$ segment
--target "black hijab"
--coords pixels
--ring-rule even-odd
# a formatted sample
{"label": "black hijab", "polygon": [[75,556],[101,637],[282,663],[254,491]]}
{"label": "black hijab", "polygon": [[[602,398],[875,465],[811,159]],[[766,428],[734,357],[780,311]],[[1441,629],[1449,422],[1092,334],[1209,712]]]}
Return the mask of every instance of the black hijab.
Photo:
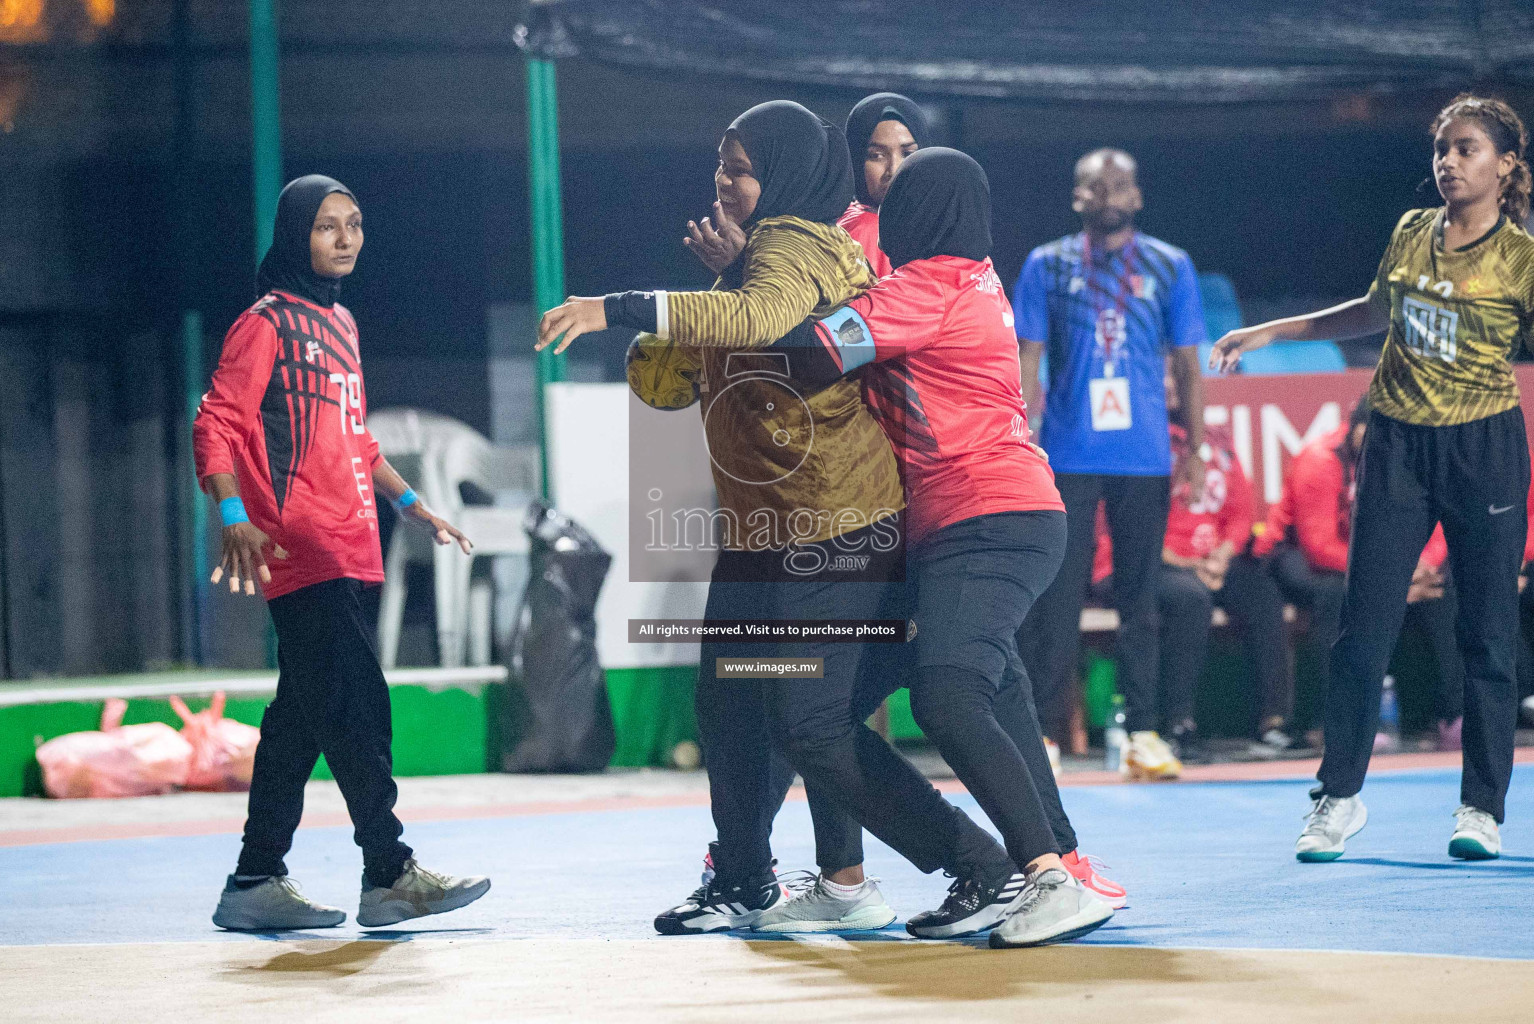
{"label": "black hijab", "polygon": [[887,91],[867,96],[853,107],[846,121],[846,140],[853,157],[856,200],[868,207],[875,207],[868,193],[865,175],[861,171],[859,155],[864,153],[873,133],[880,121],[895,120],[905,125],[920,148],[930,144],[930,125],[919,105],[905,96]]}
{"label": "black hijab", "polygon": [[817,222],[833,223],[845,212],[853,197],[853,177],[846,139],[838,129],[798,103],[780,100],[763,103],[748,109],[729,126],[744,147],[762,191],[747,225],[768,217],[790,215]]}
{"label": "black hijab", "polygon": [[917,151],[903,163],[892,184],[880,211],[880,245],[896,269],[915,260],[945,255],[980,261],[990,256],[991,247],[989,182],[981,166],[969,156],[952,148],[936,147]]}
{"label": "black hijab", "polygon": [[272,243],[259,267],[256,281],[258,297],[276,289],[296,295],[322,306],[333,306],[339,297],[341,280],[317,275],[312,268],[310,237],[314,222],[324,199],[332,193],[343,193],[355,201],[355,197],[347,187],[332,178],[317,174],[303,176],[288,183],[279,195]]}

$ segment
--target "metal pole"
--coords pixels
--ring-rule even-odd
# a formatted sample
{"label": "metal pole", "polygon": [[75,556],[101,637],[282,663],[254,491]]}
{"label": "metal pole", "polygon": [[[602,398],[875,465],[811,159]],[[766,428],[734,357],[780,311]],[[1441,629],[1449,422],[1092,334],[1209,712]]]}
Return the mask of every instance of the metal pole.
{"label": "metal pole", "polygon": [[[558,113],[555,67],[551,61],[531,59],[527,60],[527,91],[533,287],[534,306],[539,316],[565,299],[562,211],[559,162]],[[546,499],[550,496],[548,457],[549,437],[545,392],[547,384],[565,379],[565,357],[546,350],[538,354],[535,381],[535,397],[542,463],[541,490]]]}
{"label": "metal pole", "polygon": [[200,490],[192,465],[192,446],[191,427],[199,406],[203,387],[203,322],[201,311],[189,310],[183,312],[180,334],[184,377],[184,410],[182,443],[188,459],[189,483],[187,530],[183,550],[190,552],[190,606],[188,610],[188,651],[194,664],[202,664],[201,627],[205,620],[209,567],[207,545],[208,515],[207,500]]}
{"label": "metal pole", "polygon": [[[255,259],[258,265],[270,245],[275,224],[278,199],[283,183],[280,119],[279,46],[276,0],[249,0],[253,162],[253,180]],[[265,634],[266,663],[269,668],[276,666],[276,638],[273,624],[268,617]]]}
{"label": "metal pole", "polygon": [[275,222],[278,196],[283,185],[280,124],[279,57],[276,0],[249,0],[250,56],[253,144],[253,184],[255,232],[255,257],[258,265],[270,244]]}
{"label": "metal pole", "polygon": [[181,392],[173,403],[176,420],[176,485],[173,489],[181,532],[179,570],[184,580],[180,590],[181,660],[195,666],[203,662],[202,631],[207,593],[206,500],[197,483],[191,440],[191,425],[197,409],[203,381],[202,315],[194,307],[197,270],[192,255],[197,218],[204,206],[186,201],[193,194],[196,116],[195,66],[190,47],[190,0],[175,0],[173,11],[175,122],[171,153],[173,193],[181,198],[174,217],[175,249],[178,254],[177,299],[181,312],[176,350],[179,360]]}

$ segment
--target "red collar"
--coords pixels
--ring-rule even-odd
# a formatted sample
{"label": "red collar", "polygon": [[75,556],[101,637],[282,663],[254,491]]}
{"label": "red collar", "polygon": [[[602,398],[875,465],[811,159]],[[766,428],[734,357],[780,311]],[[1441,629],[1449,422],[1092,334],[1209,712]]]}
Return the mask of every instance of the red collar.
{"label": "red collar", "polygon": [[288,300],[308,307],[323,315],[329,316],[334,314],[335,306],[327,307],[319,305],[298,295],[279,289],[272,289],[271,294],[279,295]]}

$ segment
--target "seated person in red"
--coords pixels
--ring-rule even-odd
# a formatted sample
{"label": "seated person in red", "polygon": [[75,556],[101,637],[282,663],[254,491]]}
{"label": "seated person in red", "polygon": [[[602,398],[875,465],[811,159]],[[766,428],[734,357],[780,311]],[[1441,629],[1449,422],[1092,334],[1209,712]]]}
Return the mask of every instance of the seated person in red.
{"label": "seated person in red", "polygon": [[1281,499],[1269,508],[1266,525],[1258,527],[1251,554],[1264,561],[1287,601],[1310,613],[1311,627],[1305,637],[1320,672],[1319,692],[1326,693],[1330,648],[1337,638],[1344,592],[1356,465],[1363,443],[1369,409],[1367,397],[1361,397],[1347,423],[1308,445],[1286,466]]}
{"label": "seated person in red", "polygon": [[[1161,634],[1160,680],[1163,712],[1172,741],[1185,761],[1208,760],[1199,738],[1194,713],[1194,687],[1206,659],[1213,608],[1224,608],[1238,632],[1256,683],[1260,704],[1257,733],[1263,744],[1277,753],[1292,745],[1287,731],[1294,704],[1293,678],[1284,643],[1283,599],[1273,579],[1248,552],[1254,513],[1254,494],[1224,430],[1211,430],[1200,454],[1207,468],[1203,498],[1190,504],[1186,492],[1173,491],[1157,591]],[[1174,424],[1171,428],[1174,459],[1191,458],[1183,428]]]}
{"label": "seated person in red", "polygon": [[[1306,638],[1320,671],[1319,694],[1326,694],[1330,648],[1337,638],[1345,583],[1357,461],[1365,436],[1370,403],[1364,395],[1352,411],[1349,422],[1306,446],[1286,467],[1281,501],[1270,507],[1268,518],[1253,544],[1252,555],[1264,560],[1286,600],[1310,612],[1311,625]],[[1409,621],[1427,635],[1438,662],[1441,684],[1439,692],[1440,744],[1452,747],[1463,689],[1464,670],[1454,637],[1454,603],[1441,599],[1453,594],[1441,566],[1447,553],[1439,527],[1424,550],[1408,594]]]}
{"label": "seated person in red", "polygon": [[[1252,530],[1255,496],[1225,432],[1211,427],[1200,455],[1206,467],[1203,497],[1191,504],[1185,483],[1173,488],[1157,588],[1160,623],[1160,701],[1164,734],[1169,735],[1181,760],[1195,763],[1209,759],[1197,732],[1193,692],[1206,658],[1213,608],[1224,608],[1238,629],[1257,684],[1261,703],[1258,732],[1265,744],[1280,751],[1291,745],[1285,729],[1293,710],[1293,682],[1284,645],[1283,601],[1275,582],[1246,551]],[[1168,385],[1167,396],[1174,463],[1191,456],[1174,387]],[[1106,535],[1099,538],[1100,550],[1107,548]],[[1174,467],[1173,479],[1182,479]]]}
{"label": "seated person in red", "polygon": [[[1436,528],[1421,556],[1408,593],[1408,604],[1402,632],[1416,631],[1426,638],[1435,658],[1438,670],[1438,686],[1435,693],[1435,708],[1438,734],[1437,745],[1440,751],[1460,750],[1464,705],[1465,669],[1458,647],[1455,629],[1457,606],[1453,585],[1447,566],[1447,544],[1441,526]],[[1376,750],[1393,745],[1391,739],[1377,734]]]}

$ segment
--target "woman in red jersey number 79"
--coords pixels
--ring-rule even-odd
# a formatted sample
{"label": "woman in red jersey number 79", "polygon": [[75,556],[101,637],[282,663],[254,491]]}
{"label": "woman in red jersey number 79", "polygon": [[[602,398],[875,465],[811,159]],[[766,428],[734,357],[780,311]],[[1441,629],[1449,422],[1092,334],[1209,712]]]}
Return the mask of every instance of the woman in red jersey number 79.
{"label": "woman in red jersey number 79", "polygon": [[289,183],[279,197],[273,241],[257,275],[258,301],[232,325],[192,429],[199,484],[218,504],[223,524],[221,565],[211,579],[251,595],[259,579],[276,630],[279,672],[276,696],[263,715],[240,857],[212,919],[222,929],[262,931],[336,926],[345,912],[307,900],[288,877],[284,861],[302,814],[305,784],[322,752],[347,803],[364,864],[357,922],[367,928],[464,907],[489,889],[486,878],[451,878],[418,866],[393,809],[397,793],[392,773],[389,691],[361,616],[360,587],[383,580],[375,498],[380,494],[394,502],[403,522],[431,532],[439,544],[471,545],[459,531],[431,513],[381,454],[365,423],[366,405],[356,323],[338,300],[342,279],[351,273],[363,243],[362,214],[350,190],[331,178],[311,174]]}

